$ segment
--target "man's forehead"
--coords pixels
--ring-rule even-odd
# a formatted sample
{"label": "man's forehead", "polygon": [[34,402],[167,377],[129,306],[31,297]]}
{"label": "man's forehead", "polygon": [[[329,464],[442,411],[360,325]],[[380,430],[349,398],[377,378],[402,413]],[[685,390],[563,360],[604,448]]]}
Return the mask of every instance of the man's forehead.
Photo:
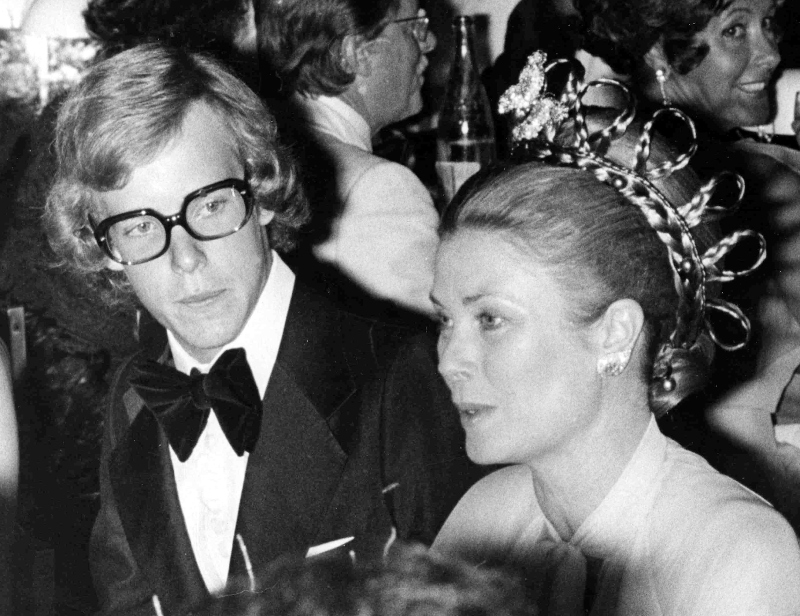
{"label": "man's forehead", "polygon": [[197,104],[188,110],[179,131],[146,161],[132,168],[124,185],[118,189],[101,193],[100,200],[104,210],[103,215],[107,216],[142,208],[166,209],[167,214],[179,206],[185,196],[204,186],[229,178],[244,179],[244,165],[228,124],[209,106]]}

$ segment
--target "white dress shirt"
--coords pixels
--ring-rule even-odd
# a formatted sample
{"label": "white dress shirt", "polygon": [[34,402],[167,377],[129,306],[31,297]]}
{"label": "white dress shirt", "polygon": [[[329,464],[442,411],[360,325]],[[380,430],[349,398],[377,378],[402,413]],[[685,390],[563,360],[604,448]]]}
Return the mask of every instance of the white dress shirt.
{"label": "white dress shirt", "polygon": [[365,119],[354,109],[346,103],[335,97],[323,96],[312,98],[300,97],[299,100],[308,115],[308,119],[315,132],[326,134],[366,152],[372,153],[371,129]]}
{"label": "white dress shirt", "polygon": [[[212,594],[219,594],[226,587],[240,501],[249,454],[240,457],[233,451],[217,420],[213,411],[197,444],[188,460],[180,462],[170,446],[170,454],[176,482],[179,501],[195,558],[208,591]],[[295,275],[273,250],[271,270],[264,288],[252,313],[239,335],[229,343],[207,364],[200,364],[187,353],[169,330],[169,343],[176,369],[188,375],[194,367],[206,374],[220,355],[227,349],[243,347],[262,400],[275,363],[294,286]]]}

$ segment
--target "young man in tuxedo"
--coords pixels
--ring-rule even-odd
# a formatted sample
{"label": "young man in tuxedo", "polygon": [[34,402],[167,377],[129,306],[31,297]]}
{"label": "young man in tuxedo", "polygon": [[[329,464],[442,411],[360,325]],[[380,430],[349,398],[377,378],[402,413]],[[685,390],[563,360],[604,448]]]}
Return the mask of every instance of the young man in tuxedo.
{"label": "young man in tuxedo", "polygon": [[100,299],[138,302],[167,331],[167,342],[150,356],[142,351],[122,368],[112,389],[101,462],[101,508],[92,536],[90,564],[104,614],[152,614],[156,602],[167,616],[183,615],[210,598],[258,586],[259,572],[282,553],[314,554],[336,545],[360,559],[378,555],[394,537],[430,541],[470,481],[471,468],[464,455],[457,415],[435,370],[435,353],[424,337],[402,341],[406,333],[342,310],[306,288],[277,254],[292,249],[297,231],[307,217],[306,205],[295,185],[293,167],[278,143],[273,118],[255,94],[216,62],[178,50],[143,45],[95,65],[60,110],[56,136],[59,170],[49,197],[45,218],[51,243],[67,264],[83,271]]}

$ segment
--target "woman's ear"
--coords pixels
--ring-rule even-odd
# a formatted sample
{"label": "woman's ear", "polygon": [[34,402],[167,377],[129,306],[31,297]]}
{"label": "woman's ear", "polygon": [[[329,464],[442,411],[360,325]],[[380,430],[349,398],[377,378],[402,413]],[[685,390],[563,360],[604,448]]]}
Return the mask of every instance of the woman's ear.
{"label": "woman's ear", "polygon": [[607,308],[597,325],[595,344],[597,351],[600,356],[631,350],[635,345],[644,326],[644,316],[642,308],[634,299],[622,299],[614,302]]}
{"label": "woman's ear", "polygon": [[644,63],[654,73],[660,69],[668,76],[671,68],[663,49],[662,43],[657,41],[644,56]]}
{"label": "woman's ear", "polygon": [[644,323],[644,316],[640,305],[636,301],[629,299],[622,299],[614,302],[609,306],[597,324],[595,332],[595,351],[597,355],[596,369],[601,378],[618,376],[624,372],[631,358],[633,350],[641,333]]}
{"label": "woman's ear", "polygon": [[348,35],[342,40],[341,51],[341,60],[346,71],[353,75],[364,77],[369,77],[371,73],[371,59],[370,46],[376,41],[368,41],[363,36],[357,35]]}

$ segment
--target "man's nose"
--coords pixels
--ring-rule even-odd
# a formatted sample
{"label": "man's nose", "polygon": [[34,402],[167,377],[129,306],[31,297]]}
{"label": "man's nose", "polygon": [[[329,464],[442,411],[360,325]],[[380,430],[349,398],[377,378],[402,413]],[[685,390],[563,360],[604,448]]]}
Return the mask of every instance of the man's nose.
{"label": "man's nose", "polygon": [[179,226],[174,226],[171,232],[171,237],[169,253],[173,269],[180,272],[191,273],[206,263],[205,242],[192,238],[185,229]]}
{"label": "man's nose", "polygon": [[437,44],[438,40],[435,35],[433,31],[429,28],[426,36],[420,43],[420,47],[423,54],[427,54],[433,51]]}

